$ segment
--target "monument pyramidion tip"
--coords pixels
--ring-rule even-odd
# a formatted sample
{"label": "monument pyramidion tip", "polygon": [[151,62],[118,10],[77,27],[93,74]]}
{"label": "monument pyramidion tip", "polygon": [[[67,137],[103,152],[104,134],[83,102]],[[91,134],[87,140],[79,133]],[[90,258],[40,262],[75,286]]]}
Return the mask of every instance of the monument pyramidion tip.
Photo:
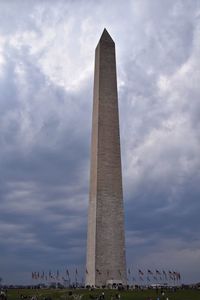
{"label": "monument pyramidion tip", "polygon": [[108,32],[106,28],[104,28],[103,32],[100,38],[100,42],[99,40],[100,43],[105,42],[112,42],[114,45],[114,42],[112,38]]}

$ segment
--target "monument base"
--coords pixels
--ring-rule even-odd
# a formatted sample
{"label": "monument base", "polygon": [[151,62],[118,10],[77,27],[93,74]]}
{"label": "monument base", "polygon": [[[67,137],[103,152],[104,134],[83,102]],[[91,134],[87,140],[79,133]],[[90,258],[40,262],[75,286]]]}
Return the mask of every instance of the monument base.
{"label": "monument base", "polygon": [[116,280],[112,279],[113,280],[107,280],[106,282],[106,286],[110,288],[113,288],[122,287],[123,285],[122,281],[117,279]]}

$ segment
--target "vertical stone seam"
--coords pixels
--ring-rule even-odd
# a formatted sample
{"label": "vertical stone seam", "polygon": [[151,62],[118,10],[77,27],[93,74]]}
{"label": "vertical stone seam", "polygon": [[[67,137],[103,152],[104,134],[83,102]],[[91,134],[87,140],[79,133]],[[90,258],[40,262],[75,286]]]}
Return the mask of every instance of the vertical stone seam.
{"label": "vertical stone seam", "polygon": [[119,149],[120,157],[120,161],[121,177],[121,181],[122,199],[122,205],[123,217],[123,221],[124,231],[123,238],[124,250],[123,248],[124,256],[125,270],[125,274],[121,275],[124,277],[126,283],[127,281],[127,275],[126,253],[125,246],[126,248],[126,244],[125,227],[125,210],[123,188],[123,177],[122,166],[121,149],[121,137],[120,114],[119,104],[118,91],[118,81],[117,72],[116,55],[116,47],[115,50],[115,59],[116,73],[116,77],[117,95],[117,106],[118,124],[120,146]]}

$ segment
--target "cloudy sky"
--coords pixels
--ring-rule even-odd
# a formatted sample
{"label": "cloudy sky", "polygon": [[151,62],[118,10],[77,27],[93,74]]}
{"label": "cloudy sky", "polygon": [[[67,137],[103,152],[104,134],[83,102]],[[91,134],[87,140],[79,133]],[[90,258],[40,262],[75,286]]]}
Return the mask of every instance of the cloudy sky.
{"label": "cloudy sky", "polygon": [[116,42],[123,176],[126,227],[127,263],[135,277],[138,268],[143,269],[177,270],[181,273],[183,282],[193,282],[200,281],[200,223],[199,219],[200,205],[200,65],[200,0],[194,0],[125,0],[86,0],[29,1],[17,0],[0,0],[0,190],[0,275],[6,283],[31,283],[31,271],[63,271],[67,268],[74,272],[76,265],[79,270],[84,270],[86,243],[90,145],[94,57],[94,50],[105,26]]}

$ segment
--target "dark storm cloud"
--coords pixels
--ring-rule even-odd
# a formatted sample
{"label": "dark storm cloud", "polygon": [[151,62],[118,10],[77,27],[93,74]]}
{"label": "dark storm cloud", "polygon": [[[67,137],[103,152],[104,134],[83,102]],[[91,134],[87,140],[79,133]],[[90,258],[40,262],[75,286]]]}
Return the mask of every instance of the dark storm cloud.
{"label": "dark storm cloud", "polygon": [[[194,60],[199,65],[196,53],[196,42],[199,23],[194,22],[195,17],[192,4],[187,3],[185,7],[180,2],[171,6],[164,18],[159,19],[160,24],[157,28],[156,16],[151,20],[150,28],[143,37],[146,44],[146,50],[142,49],[135,53],[131,64],[127,65],[120,97],[129,100],[121,105],[122,109],[122,116],[126,113],[126,122],[129,126],[128,139],[125,127],[121,129],[125,139],[123,149],[126,153],[124,162],[126,205],[128,258],[135,267],[135,260],[139,264],[154,268],[158,265],[168,268],[174,264],[186,274],[185,279],[197,274],[192,253],[199,251],[198,233],[200,225],[198,220],[199,202],[199,173],[198,169],[199,163],[198,155],[199,141],[199,135],[198,131],[199,123],[192,110],[195,106],[198,115],[199,106],[196,97],[199,93],[198,84],[199,76],[198,67],[194,67]],[[186,272],[185,257],[190,257],[192,268]],[[132,112],[127,123],[127,106],[132,107]],[[191,18],[185,18],[186,7],[190,8]],[[170,257],[166,254],[170,250]],[[181,254],[185,249],[185,253]]]}
{"label": "dark storm cloud", "polygon": [[199,202],[199,145],[199,49],[200,9],[198,1],[126,1],[115,1],[115,7],[111,1],[89,2],[77,1],[17,1],[1,1],[0,42],[0,111],[1,115],[0,138],[1,155],[0,162],[0,194],[1,216],[0,224],[1,272],[5,282],[29,282],[30,272],[69,267],[73,271],[76,265],[84,269],[88,196],[89,156],[91,121],[94,48],[104,27],[108,29],[116,42],[118,75],[124,191],[126,219],[127,262],[133,268],[172,268],[180,270],[185,281],[199,281],[199,243],[198,234],[200,224],[198,220]]}
{"label": "dark storm cloud", "polygon": [[[74,93],[66,93],[64,89],[49,82],[48,78],[42,74],[26,46],[15,50],[8,42],[6,55],[7,63],[1,85],[1,106],[2,116],[1,139],[1,182],[0,186],[1,208],[1,252],[5,258],[1,265],[1,270],[8,281],[16,281],[16,273],[23,261],[24,268],[21,272],[21,281],[29,279],[30,271],[42,268],[47,270],[65,265],[66,267],[75,264],[79,265],[84,259],[85,254],[82,250],[85,246],[86,230],[88,166],[89,133],[89,122],[85,122],[85,118],[91,120],[90,108],[84,105],[86,112],[85,117],[81,118],[83,108],[84,98],[88,97],[87,87],[82,89],[82,104],[78,105],[79,96]],[[85,177],[86,184],[82,182],[82,177]],[[75,119],[70,115],[76,115]]]}

